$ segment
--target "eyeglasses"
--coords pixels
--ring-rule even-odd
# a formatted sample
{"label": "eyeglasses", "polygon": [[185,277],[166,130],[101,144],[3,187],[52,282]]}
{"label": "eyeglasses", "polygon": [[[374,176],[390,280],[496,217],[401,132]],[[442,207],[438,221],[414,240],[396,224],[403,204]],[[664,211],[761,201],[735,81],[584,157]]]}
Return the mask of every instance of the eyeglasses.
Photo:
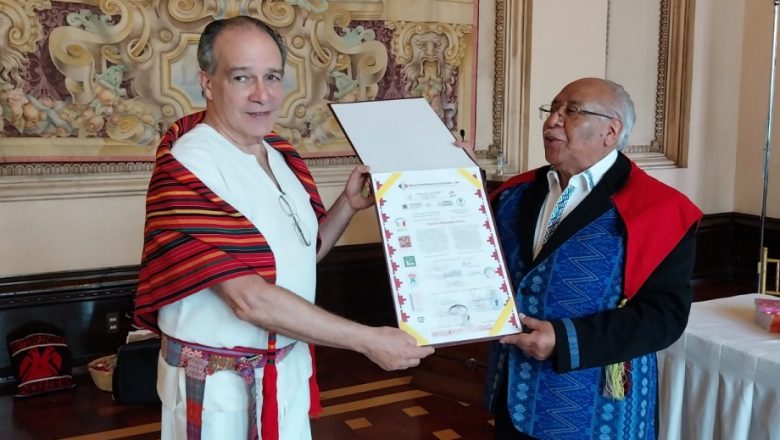
{"label": "eyeglasses", "polygon": [[573,104],[569,104],[565,106],[561,106],[557,104],[551,105],[541,105],[539,108],[540,119],[545,120],[553,113],[559,113],[564,118],[569,118],[582,115],[589,115],[602,117],[610,119],[615,119],[615,117],[604,114],[583,109],[578,106]]}
{"label": "eyeglasses", "polygon": [[284,192],[279,197],[279,202],[283,212],[293,220],[294,229],[300,241],[306,246],[310,246],[311,244],[310,237],[308,231],[302,227],[302,222],[298,214],[294,203]]}

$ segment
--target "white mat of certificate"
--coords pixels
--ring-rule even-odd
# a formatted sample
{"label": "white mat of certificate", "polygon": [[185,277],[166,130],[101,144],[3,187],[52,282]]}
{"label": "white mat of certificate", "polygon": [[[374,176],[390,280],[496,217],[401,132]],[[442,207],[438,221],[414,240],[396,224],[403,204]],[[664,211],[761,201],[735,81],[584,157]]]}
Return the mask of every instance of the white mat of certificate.
{"label": "white mat of certificate", "polygon": [[453,137],[425,100],[421,98],[339,104],[330,105],[352,145],[363,162],[371,167],[372,182],[399,327],[416,338],[419,344],[440,346],[495,338],[520,331],[520,324],[504,262],[478,168],[463,151],[453,146]]}

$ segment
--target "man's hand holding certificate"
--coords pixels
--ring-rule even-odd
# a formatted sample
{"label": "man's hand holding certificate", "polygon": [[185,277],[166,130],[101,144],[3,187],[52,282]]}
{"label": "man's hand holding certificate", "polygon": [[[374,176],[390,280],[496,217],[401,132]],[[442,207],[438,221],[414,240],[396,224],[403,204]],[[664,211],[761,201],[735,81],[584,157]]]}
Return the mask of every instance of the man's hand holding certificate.
{"label": "man's hand holding certificate", "polygon": [[520,324],[504,262],[478,168],[463,151],[453,146],[453,137],[423,98],[341,104],[331,104],[332,109],[352,145],[363,162],[371,167],[373,187],[399,327],[415,337],[420,345],[444,345],[494,338],[520,332]]}

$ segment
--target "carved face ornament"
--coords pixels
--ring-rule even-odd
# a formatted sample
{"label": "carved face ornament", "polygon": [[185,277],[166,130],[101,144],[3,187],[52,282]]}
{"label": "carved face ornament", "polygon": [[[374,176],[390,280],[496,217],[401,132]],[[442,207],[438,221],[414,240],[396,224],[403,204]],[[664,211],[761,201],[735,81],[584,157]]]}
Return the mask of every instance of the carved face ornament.
{"label": "carved face ornament", "polygon": [[444,50],[446,46],[445,36],[432,32],[426,32],[412,36],[410,40],[413,54],[412,63],[419,63],[421,72],[431,72],[431,69],[435,69],[435,74],[440,75],[439,65],[444,62]]}

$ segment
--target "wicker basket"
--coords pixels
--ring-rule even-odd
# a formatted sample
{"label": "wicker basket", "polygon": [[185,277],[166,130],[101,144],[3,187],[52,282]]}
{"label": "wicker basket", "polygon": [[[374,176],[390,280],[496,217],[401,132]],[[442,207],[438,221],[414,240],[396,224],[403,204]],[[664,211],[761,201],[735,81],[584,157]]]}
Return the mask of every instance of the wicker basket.
{"label": "wicker basket", "polygon": [[115,354],[98,358],[92,361],[88,365],[88,370],[97,388],[104,391],[111,392],[112,390],[112,378],[114,369],[116,365],[116,360],[117,356]]}

